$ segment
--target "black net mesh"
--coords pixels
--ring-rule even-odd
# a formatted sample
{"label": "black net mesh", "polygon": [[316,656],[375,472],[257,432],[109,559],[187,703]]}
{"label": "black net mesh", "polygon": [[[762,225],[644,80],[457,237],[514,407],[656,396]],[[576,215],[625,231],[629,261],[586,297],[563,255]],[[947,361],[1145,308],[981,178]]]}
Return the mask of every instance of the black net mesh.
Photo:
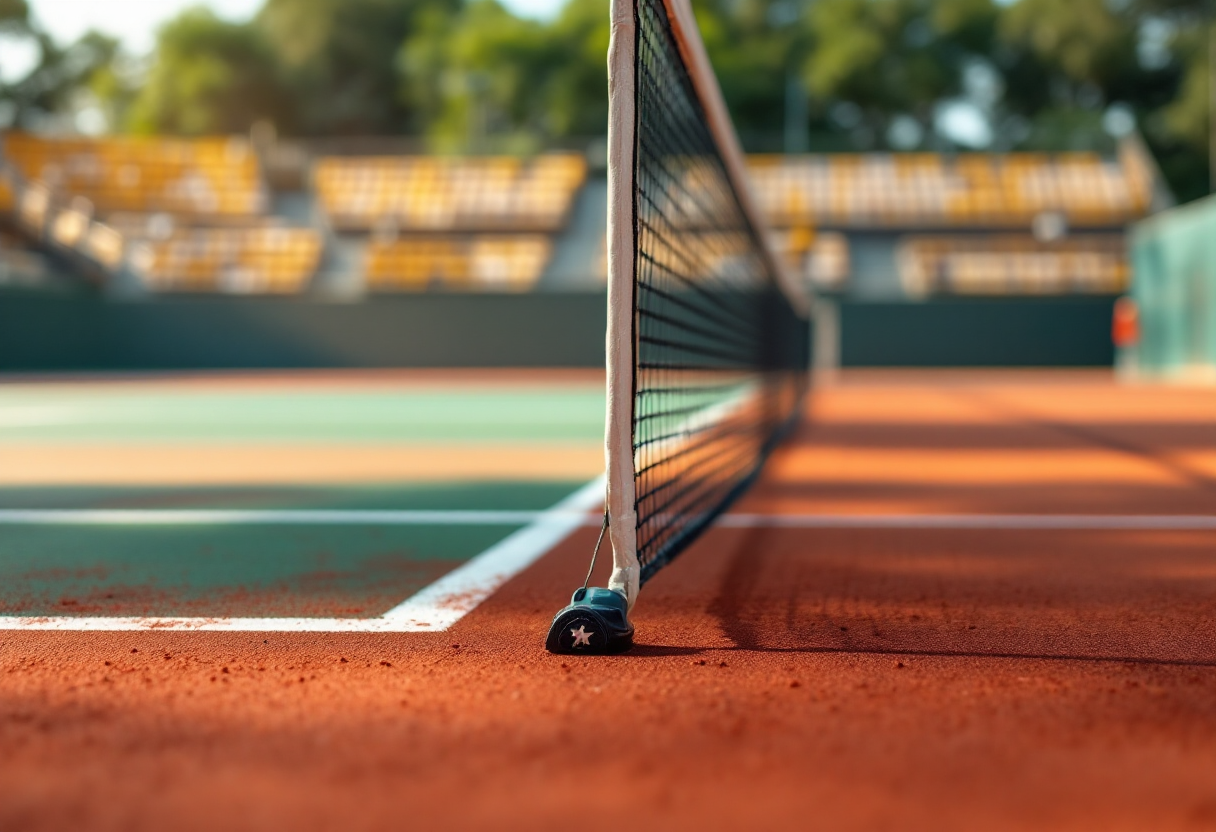
{"label": "black net mesh", "polygon": [[752,482],[769,452],[796,418],[806,381],[807,328],[778,287],[775,273],[732,185],[673,34],[662,0],[637,0],[634,227],[634,375],[633,438],[638,552],[644,582],[678,553]]}

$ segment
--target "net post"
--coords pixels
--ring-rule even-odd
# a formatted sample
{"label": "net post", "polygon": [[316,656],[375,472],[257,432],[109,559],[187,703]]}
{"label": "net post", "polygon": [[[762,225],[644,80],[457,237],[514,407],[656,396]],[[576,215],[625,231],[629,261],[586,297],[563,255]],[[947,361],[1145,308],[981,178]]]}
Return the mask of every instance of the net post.
{"label": "net post", "polygon": [[636,88],[635,65],[636,43],[635,0],[612,0],[608,72],[610,111],[608,130],[608,315],[606,339],[607,370],[606,439],[605,445],[609,517],[609,534],[613,555],[613,569],[609,587],[624,594],[630,610],[637,599],[640,582],[640,568],[637,556],[637,526],[635,500],[633,436],[634,380],[635,205],[634,161],[635,147]]}
{"label": "net post", "polygon": [[546,649],[555,653],[615,653],[632,647],[634,630],[628,616],[640,589],[641,569],[637,554],[637,526],[635,496],[633,430],[635,382],[635,191],[634,172],[636,129],[636,0],[611,0],[610,42],[608,57],[609,109],[608,142],[608,315],[606,335],[606,412],[605,445],[608,532],[613,554],[612,574],[607,588],[581,587],[574,594],[569,605],[555,615],[546,640]]}

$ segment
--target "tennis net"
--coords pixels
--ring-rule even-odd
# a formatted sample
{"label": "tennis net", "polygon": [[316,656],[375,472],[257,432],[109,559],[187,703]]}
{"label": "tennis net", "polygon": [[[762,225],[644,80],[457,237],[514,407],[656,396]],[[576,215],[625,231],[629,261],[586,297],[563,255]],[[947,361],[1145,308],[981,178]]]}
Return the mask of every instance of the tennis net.
{"label": "tennis net", "polygon": [[610,50],[608,423],[607,442],[609,529],[615,567],[609,587],[625,593],[631,606],[640,586],[692,542],[755,478],[770,451],[796,420],[806,384],[808,353],[807,298],[792,282],[766,242],[764,227],[748,192],[743,157],[686,0],[613,0],[613,36]]}

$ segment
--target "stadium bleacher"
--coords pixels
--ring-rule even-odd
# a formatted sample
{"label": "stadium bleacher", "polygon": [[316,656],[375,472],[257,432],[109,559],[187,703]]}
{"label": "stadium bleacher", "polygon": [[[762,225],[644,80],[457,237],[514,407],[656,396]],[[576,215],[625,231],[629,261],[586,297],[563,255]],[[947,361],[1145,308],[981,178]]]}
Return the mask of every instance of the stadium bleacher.
{"label": "stadium bleacher", "polygon": [[[242,138],[54,138],[9,132],[1,137],[0,213],[33,241],[64,251],[102,274],[127,274],[148,291],[296,294],[314,287],[323,267],[345,269],[368,292],[534,291],[551,262],[582,263],[602,279],[605,249],[554,255],[589,173],[585,155],[549,152],[532,157],[339,156],[330,151],[313,160],[303,209],[290,216],[277,213],[253,146]],[[885,270],[888,290],[915,297],[936,293],[1120,292],[1127,280],[1126,256],[1119,242],[1123,225],[1150,212],[1156,172],[1146,153],[1124,146],[1113,159],[1090,154],[865,154],[752,156],[748,160],[758,200],[775,231],[775,244],[794,270],[819,290],[851,293],[854,282]],[[695,196],[699,172],[690,168],[683,190]],[[330,245],[354,253],[329,260]]]}
{"label": "stadium bleacher", "polygon": [[69,248],[75,248],[81,243],[88,232],[91,221],[91,204],[82,197],[76,197],[68,208],[59,211],[54,216],[49,225],[49,235],[51,240],[60,245]]}
{"label": "stadium bleacher", "polygon": [[249,217],[266,211],[268,199],[252,148],[246,140],[238,138],[177,139],[113,137],[101,138],[49,138],[14,132],[4,136],[3,154],[24,180],[42,183],[58,196],[87,198],[101,215],[112,211],[163,212],[216,219]]}
{"label": "stadium bleacher", "polygon": [[28,235],[110,271],[128,270],[147,290],[293,293],[305,290],[321,264],[328,233],[340,233],[362,246],[365,286],[374,291],[444,289],[526,291],[537,283],[553,251],[552,235],[562,230],[587,173],[586,159],[580,154],[550,153],[526,160],[512,157],[321,157],[314,165],[312,200],[322,224],[293,229],[274,214],[253,147],[244,139],[53,138],[11,132],[3,137],[2,152],[18,183],[5,191]]}
{"label": "stadium bleacher", "polygon": [[513,157],[457,158],[414,156],[356,158],[327,157],[317,160],[314,173],[315,189],[320,207],[335,229],[367,231],[390,224],[400,230],[552,232],[560,229],[569,211],[574,195],[586,177],[586,158],[575,154],[544,154],[526,162]]}
{"label": "stadium bleacher", "polygon": [[150,138],[50,138],[10,132],[3,139],[3,155],[20,185],[15,188],[19,226],[35,240],[42,240],[75,259],[114,274],[127,269],[148,291],[300,292],[319,264],[322,236],[315,228],[273,228],[283,223],[267,215],[269,196],[258,169],[257,158],[248,142],[237,138],[170,139]]}
{"label": "stadium bleacher", "polygon": [[15,188],[9,172],[0,163],[0,286],[37,286],[45,283],[49,270],[45,259],[37,252],[32,250],[16,223],[20,201],[20,192]]}
{"label": "stadium bleacher", "polygon": [[321,236],[313,229],[263,227],[240,229],[179,229],[166,239],[141,240],[135,244],[130,256],[132,267],[148,286],[161,291],[223,291],[235,293],[293,294],[299,292],[316,269],[321,251]]}
{"label": "stadium bleacher", "polygon": [[366,287],[373,291],[419,291],[429,289],[527,291],[536,285],[553,251],[552,235],[564,227],[577,193],[587,177],[587,162],[581,154],[549,153],[527,160],[510,157],[322,157],[316,161],[313,178],[318,208],[328,224],[338,232],[371,234],[365,250],[364,271]]}
{"label": "stadium bleacher", "polygon": [[116,271],[121,268],[124,260],[127,243],[122,234],[106,225],[94,222],[89,227],[79,245],[79,250],[87,258],[111,271]]}
{"label": "stadium bleacher", "polygon": [[1063,212],[1074,226],[1107,225],[1141,217],[1148,209],[1152,193],[1144,172],[1127,159],[1108,161],[1094,154],[962,154],[952,157],[935,154],[910,153],[906,154],[855,154],[788,156],[751,156],[749,164],[759,201],[774,226],[820,225],[881,228],[888,227],[1025,226],[1043,211]]}
{"label": "stadium bleacher", "polygon": [[39,238],[45,230],[51,211],[51,192],[46,186],[39,183],[31,183],[21,190],[17,198],[16,211],[16,222],[18,227]]}
{"label": "stadium bleacher", "polygon": [[921,297],[937,292],[964,294],[989,294],[1117,293],[1126,290],[1129,272],[1124,238],[1120,235],[1099,234],[1074,236],[1047,246],[1029,235],[1008,234],[988,236],[910,236],[905,238],[898,253],[900,277],[909,296]]}
{"label": "stadium bleacher", "polygon": [[544,235],[479,235],[461,238],[426,236],[387,240],[372,239],[367,248],[365,270],[368,288],[374,291],[423,290],[435,285],[450,289],[492,289],[510,291],[526,291],[533,288],[550,256],[552,244]]}
{"label": "stadium bleacher", "polygon": [[849,251],[845,236],[837,232],[820,232],[815,238],[813,244],[808,248],[804,262],[804,274],[816,288],[827,290],[839,290],[846,284],[850,269]]}
{"label": "stadium bleacher", "polygon": [[806,279],[829,291],[845,291],[856,262],[868,296],[951,294],[1115,293],[1125,288],[1128,271],[1122,237],[1124,226],[1154,210],[1156,175],[1150,157],[1139,142],[1124,141],[1113,159],[1087,153],[932,154],[928,153],[753,156],[748,160],[759,200],[775,229],[818,228],[817,251],[798,260]]}

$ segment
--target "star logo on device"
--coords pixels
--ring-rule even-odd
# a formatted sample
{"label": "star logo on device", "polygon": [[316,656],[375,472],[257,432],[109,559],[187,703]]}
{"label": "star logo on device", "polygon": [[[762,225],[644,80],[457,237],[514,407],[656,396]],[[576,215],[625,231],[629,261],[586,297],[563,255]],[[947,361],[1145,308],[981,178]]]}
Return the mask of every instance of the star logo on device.
{"label": "star logo on device", "polygon": [[580,624],[579,628],[570,630],[573,640],[572,647],[578,647],[582,646],[591,647],[591,637],[595,632],[589,632],[585,630],[585,625]]}

